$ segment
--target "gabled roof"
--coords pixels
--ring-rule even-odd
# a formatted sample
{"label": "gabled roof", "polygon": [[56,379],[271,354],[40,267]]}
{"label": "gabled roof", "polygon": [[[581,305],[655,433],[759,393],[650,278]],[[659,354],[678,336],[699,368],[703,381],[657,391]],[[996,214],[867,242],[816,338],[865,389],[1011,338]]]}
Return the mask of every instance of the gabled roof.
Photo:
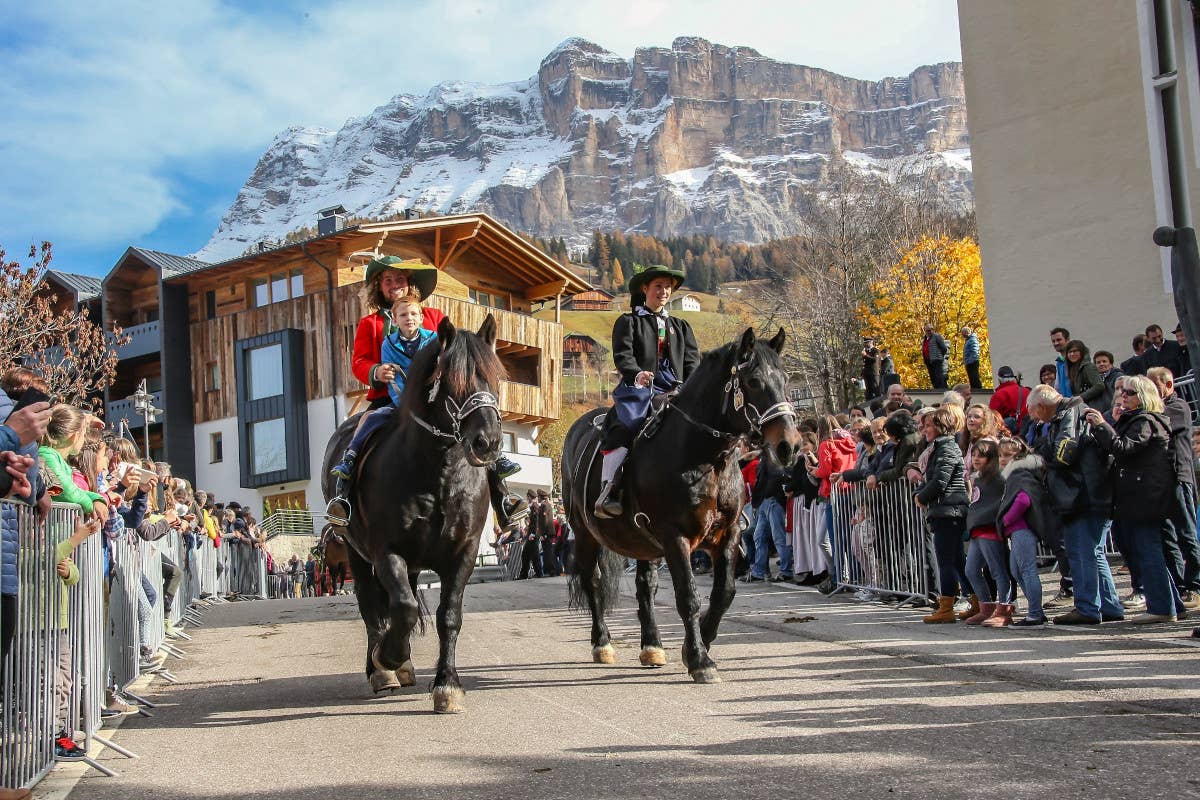
{"label": "gabled roof", "polygon": [[83,303],[93,299],[99,295],[102,287],[102,279],[98,277],[52,270],[48,270],[45,275],[46,278],[51,278],[76,294],[76,302]]}
{"label": "gabled roof", "polygon": [[130,247],[126,254],[133,253],[160,270],[164,280],[208,268],[212,264],[187,257],[136,247]]}
{"label": "gabled roof", "polygon": [[218,274],[270,263],[319,242],[347,251],[356,247],[367,248],[351,254],[370,258],[369,250],[403,238],[417,243],[429,262],[440,269],[452,268],[454,258],[472,248],[525,287],[525,298],[531,301],[550,299],[560,293],[575,294],[591,288],[581,277],[487,214],[465,214],[359,224],[305,240],[246,254],[214,265],[175,256],[169,257],[197,265],[171,275],[164,272],[164,280],[176,279],[203,270],[217,270]]}

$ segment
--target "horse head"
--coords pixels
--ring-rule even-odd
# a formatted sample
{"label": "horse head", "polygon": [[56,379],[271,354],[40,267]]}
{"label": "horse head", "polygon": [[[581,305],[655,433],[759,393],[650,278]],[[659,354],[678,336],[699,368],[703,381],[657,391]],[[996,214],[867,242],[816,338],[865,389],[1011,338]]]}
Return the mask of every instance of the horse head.
{"label": "horse head", "polygon": [[753,328],[747,328],[737,345],[726,389],[724,412],[727,419],[748,435],[760,433],[764,441],[764,450],[785,465],[791,461],[793,449],[799,442],[799,432],[795,424],[795,411],[786,397],[787,377],[780,357],[785,343],[785,332],[781,327],[777,334],[765,343],[757,340]]}
{"label": "horse head", "polygon": [[500,456],[502,441],[501,420],[497,397],[499,381],[507,376],[495,350],[497,324],[489,313],[477,333],[457,328],[445,317],[437,329],[437,347],[428,347],[420,352],[412,367],[413,391],[404,393],[410,416],[441,438],[461,444],[467,461],[473,466],[487,466]]}

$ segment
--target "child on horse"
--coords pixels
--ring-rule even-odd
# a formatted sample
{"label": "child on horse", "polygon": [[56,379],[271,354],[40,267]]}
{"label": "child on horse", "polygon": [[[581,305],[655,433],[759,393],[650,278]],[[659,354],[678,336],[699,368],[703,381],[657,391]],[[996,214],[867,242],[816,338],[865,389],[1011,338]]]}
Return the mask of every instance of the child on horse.
{"label": "child on horse", "polygon": [[[370,261],[365,270],[363,298],[370,311],[360,319],[354,341],[352,371],[359,380],[368,386],[367,398],[369,405],[343,458],[330,472],[338,481],[337,490],[327,510],[331,517],[348,520],[350,485],[356,460],[368,437],[386,421],[399,401],[404,385],[402,374],[418,349],[436,337],[437,327],[445,316],[439,309],[421,305],[435,290],[438,277],[437,268],[418,259],[402,259],[395,256],[382,256]],[[497,486],[505,500],[492,506],[501,529],[506,529],[520,517],[526,506],[520,498],[509,495],[503,481],[520,470],[519,465],[502,455],[488,471],[488,480]],[[397,300],[407,300],[399,310],[406,321],[403,331],[396,315]],[[416,311],[407,299],[410,295],[416,298]],[[419,326],[413,331],[414,316]]]}
{"label": "child on horse", "polygon": [[684,272],[655,264],[633,275],[629,282],[632,311],[617,318],[612,333],[613,359],[622,379],[612,394],[613,408],[606,416],[601,445],[603,457],[601,472],[602,487],[593,510],[598,518],[618,518],[623,510],[617,474],[637,433],[649,412],[651,399],[654,395],[673,390],[687,379],[700,361],[699,347],[688,321],[667,315],[666,305],[672,293],[685,282]]}
{"label": "child on horse", "polygon": [[423,311],[419,292],[413,287],[406,294],[397,299],[392,307],[390,324],[381,347],[381,363],[390,366],[393,377],[388,386],[390,404],[371,409],[364,414],[340,462],[331,470],[331,474],[343,481],[350,480],[358,453],[371,434],[384,425],[392,415],[395,407],[399,407],[405,386],[407,372],[417,351],[436,339],[436,332],[421,327]]}

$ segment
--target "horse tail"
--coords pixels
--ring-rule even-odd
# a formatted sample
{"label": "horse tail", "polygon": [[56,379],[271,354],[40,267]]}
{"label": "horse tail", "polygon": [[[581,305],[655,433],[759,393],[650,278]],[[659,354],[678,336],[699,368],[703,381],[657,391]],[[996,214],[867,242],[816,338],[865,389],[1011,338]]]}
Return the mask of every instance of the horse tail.
{"label": "horse tail", "polygon": [[620,594],[620,583],[625,567],[624,558],[596,542],[597,557],[590,574],[582,574],[582,565],[576,561],[568,580],[569,606],[571,610],[589,610],[588,598],[584,588],[584,581],[590,582],[595,598],[597,617],[602,618],[606,616],[616,607]]}

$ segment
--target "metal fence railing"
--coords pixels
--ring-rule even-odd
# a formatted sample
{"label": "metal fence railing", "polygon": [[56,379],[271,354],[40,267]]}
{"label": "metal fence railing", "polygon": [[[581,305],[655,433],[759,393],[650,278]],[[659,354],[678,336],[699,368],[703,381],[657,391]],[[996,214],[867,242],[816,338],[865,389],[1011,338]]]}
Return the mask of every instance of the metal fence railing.
{"label": "metal fence railing", "polygon": [[833,568],[830,573],[839,587],[853,588],[902,597],[907,601],[925,600],[931,588],[930,574],[931,558],[927,541],[928,536],[922,512],[913,502],[911,486],[904,481],[891,481],[869,490],[864,484],[843,485],[832,494],[832,527],[829,538]]}
{"label": "metal fence railing", "polygon": [[[0,787],[31,787],[55,765],[55,740],[61,733],[76,742],[88,754],[102,746],[127,757],[135,755],[101,736],[106,689],[122,692],[145,710],[154,704],[129,692],[130,685],[147,671],[173,681],[168,664],[186,656],[180,645],[190,638],[182,627],[201,623],[201,612],[235,586],[242,597],[266,597],[267,583],[263,550],[247,546],[215,549],[209,537],[173,532],[154,542],[143,541],[131,531],[111,542],[101,532],[86,536],[77,506],[55,504],[44,523],[27,504],[0,502],[0,513],[16,515],[19,538],[15,636],[11,650],[0,666]],[[78,567],[79,581],[68,588],[57,572],[60,544]],[[116,776],[113,770],[87,757],[82,760],[108,776]],[[104,570],[106,548],[110,558],[108,575]],[[66,544],[75,534],[76,546]]]}

